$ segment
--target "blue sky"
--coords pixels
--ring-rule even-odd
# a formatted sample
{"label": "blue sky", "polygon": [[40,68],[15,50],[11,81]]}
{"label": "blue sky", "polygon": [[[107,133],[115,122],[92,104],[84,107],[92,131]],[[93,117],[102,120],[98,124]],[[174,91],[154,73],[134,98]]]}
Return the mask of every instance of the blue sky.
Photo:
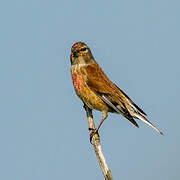
{"label": "blue sky", "polygon": [[[113,175],[114,179],[128,179],[149,180],[156,179],[163,180],[180,180],[180,159],[179,155],[180,149],[179,133],[180,119],[179,109],[180,89],[180,65],[179,61],[180,57],[179,49],[180,45],[180,20],[180,1],[170,0],[159,0],[145,1],[141,0],[113,1],[72,1],[64,0],[58,1],[40,0],[24,1],[20,0],[12,1],[6,1],[0,2],[0,20],[1,24],[0,33],[0,81],[1,85],[0,92],[1,96],[0,107],[0,141],[1,145],[0,152],[0,179],[7,180],[32,180],[87,179],[103,179],[101,171],[97,162],[93,148],[89,141],[88,125],[82,103],[76,96],[72,84],[70,73],[70,62],[69,58],[71,46],[77,41],[83,41],[90,47],[95,58],[109,77],[113,81],[131,97],[148,115],[149,120],[163,131],[165,135],[161,136],[148,126],[138,121],[141,128],[135,127],[120,115],[110,114],[99,131],[105,156]],[[96,125],[101,118],[101,112],[94,112]]]}

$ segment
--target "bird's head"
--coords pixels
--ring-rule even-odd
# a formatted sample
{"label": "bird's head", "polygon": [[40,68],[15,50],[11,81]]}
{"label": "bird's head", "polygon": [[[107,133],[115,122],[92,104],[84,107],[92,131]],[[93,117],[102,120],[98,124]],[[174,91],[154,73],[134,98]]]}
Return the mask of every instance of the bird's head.
{"label": "bird's head", "polygon": [[71,49],[71,53],[70,57],[71,63],[72,65],[77,64],[85,64],[90,63],[93,59],[92,53],[91,52],[89,48],[85,43],[81,42],[78,42],[74,44]]}

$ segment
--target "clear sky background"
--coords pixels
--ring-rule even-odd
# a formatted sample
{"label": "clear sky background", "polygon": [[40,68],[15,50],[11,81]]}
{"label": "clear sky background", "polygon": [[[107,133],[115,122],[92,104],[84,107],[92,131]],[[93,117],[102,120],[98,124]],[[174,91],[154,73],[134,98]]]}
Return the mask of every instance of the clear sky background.
{"label": "clear sky background", "polygon": [[[142,180],[180,180],[180,174],[180,107],[179,103],[180,97],[180,0],[153,0],[149,1],[141,0],[108,1],[58,0],[34,0],[28,1],[20,0],[8,1],[0,1],[0,93],[1,97],[0,104],[0,180],[27,180],[98,179],[104,179],[100,169],[92,146],[89,142],[88,125],[82,102],[77,98],[73,88],[70,73],[70,62],[69,58],[71,46],[78,41],[83,41],[90,47],[95,58],[109,77],[113,81],[131,97],[148,115],[149,120],[163,131],[166,135],[162,136],[146,125],[138,121],[140,126],[139,130],[120,115],[111,114],[105,122],[99,132],[101,137],[102,145],[106,159],[115,180],[135,179]],[[102,113],[94,112],[96,124],[100,121]]]}

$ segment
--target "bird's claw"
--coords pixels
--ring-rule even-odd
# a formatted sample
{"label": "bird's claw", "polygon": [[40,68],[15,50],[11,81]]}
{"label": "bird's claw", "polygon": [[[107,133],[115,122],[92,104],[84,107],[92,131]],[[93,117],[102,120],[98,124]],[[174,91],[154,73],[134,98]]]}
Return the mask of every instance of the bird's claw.
{"label": "bird's claw", "polygon": [[89,131],[91,131],[90,134],[90,143],[93,144],[92,141],[93,136],[96,134],[99,136],[97,127],[96,129],[92,128],[89,128]]}

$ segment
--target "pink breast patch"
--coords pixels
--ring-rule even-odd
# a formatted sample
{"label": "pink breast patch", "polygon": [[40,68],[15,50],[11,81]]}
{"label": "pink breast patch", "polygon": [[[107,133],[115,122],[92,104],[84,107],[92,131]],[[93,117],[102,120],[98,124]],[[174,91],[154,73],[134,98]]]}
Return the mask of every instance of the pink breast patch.
{"label": "pink breast patch", "polygon": [[80,90],[81,86],[83,83],[83,79],[81,75],[77,74],[73,73],[75,74],[72,74],[72,78],[75,89]]}

